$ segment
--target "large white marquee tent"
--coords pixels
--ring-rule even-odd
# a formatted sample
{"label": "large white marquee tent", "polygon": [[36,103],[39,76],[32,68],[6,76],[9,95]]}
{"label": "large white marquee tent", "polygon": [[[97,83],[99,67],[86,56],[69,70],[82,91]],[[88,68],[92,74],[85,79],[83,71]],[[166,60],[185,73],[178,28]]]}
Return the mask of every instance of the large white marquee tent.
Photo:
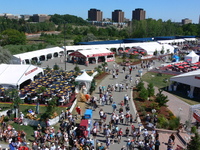
{"label": "large white marquee tent", "polygon": [[31,65],[27,65],[5,64],[1,64],[0,67],[0,85],[5,88],[19,88],[22,83],[28,80],[33,80],[35,76],[39,74],[39,73],[43,73],[43,69],[36,66]]}
{"label": "large white marquee tent", "polygon": [[43,60],[47,60],[52,58],[57,57],[62,53],[64,52],[64,49],[59,47],[53,47],[51,48],[43,49],[29,52],[18,54],[17,54],[13,56],[20,59],[22,64],[26,64],[29,63],[29,65],[31,61],[34,60],[40,61],[42,57]]}
{"label": "large white marquee tent", "polygon": [[171,82],[174,81],[180,83],[187,84],[185,85],[190,85],[190,90],[188,94],[188,97],[193,98],[193,96],[194,88],[196,87],[200,88],[200,69],[193,71],[179,75],[175,76],[170,78],[170,81],[169,90],[171,90]]}

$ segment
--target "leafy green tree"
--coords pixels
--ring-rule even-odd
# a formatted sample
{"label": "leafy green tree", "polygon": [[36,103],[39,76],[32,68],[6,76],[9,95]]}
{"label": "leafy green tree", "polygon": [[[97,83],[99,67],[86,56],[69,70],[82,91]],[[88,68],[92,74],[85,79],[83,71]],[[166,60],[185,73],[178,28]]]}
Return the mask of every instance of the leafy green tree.
{"label": "leafy green tree", "polygon": [[140,98],[143,100],[147,100],[148,98],[148,90],[146,88],[142,88],[139,94]]}
{"label": "leafy green tree", "polygon": [[95,37],[92,33],[88,33],[90,34],[87,34],[87,36],[83,37],[82,41],[86,42],[93,41],[97,39],[96,36]]}
{"label": "leafy green tree", "polygon": [[154,96],[155,92],[155,91],[153,83],[149,83],[147,88],[148,92],[148,96],[151,97],[149,96]]}
{"label": "leafy green tree", "polygon": [[161,89],[159,89],[159,93],[156,94],[156,101],[160,107],[162,106],[166,106],[166,104],[169,100],[168,101],[168,96],[165,96],[162,92],[164,91]]}
{"label": "leafy green tree", "polygon": [[191,140],[190,141],[187,145],[187,150],[200,150],[200,136],[196,131],[195,136],[191,136]]}
{"label": "leafy green tree", "polygon": [[137,85],[136,87],[138,91],[141,91],[144,87],[145,89],[144,85],[144,82],[141,80]]}
{"label": "leafy green tree", "polygon": [[12,56],[10,52],[11,51],[6,50],[8,49],[2,49],[4,48],[0,47],[0,64],[3,63],[8,64],[10,61],[12,57]]}
{"label": "leafy green tree", "polygon": [[90,91],[91,95],[93,91],[95,91],[96,86],[96,82],[94,78],[91,83]]}
{"label": "leafy green tree", "polygon": [[11,44],[16,45],[25,44],[26,42],[26,38],[25,34],[14,29],[8,29],[4,31],[3,31],[1,35],[1,44],[2,46]]}

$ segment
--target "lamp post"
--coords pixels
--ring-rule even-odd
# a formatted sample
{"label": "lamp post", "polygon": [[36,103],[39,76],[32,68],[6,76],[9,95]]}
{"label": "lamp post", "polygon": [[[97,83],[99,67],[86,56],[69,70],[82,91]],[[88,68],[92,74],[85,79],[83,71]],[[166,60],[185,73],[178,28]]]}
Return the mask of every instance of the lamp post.
{"label": "lamp post", "polygon": [[179,110],[178,115],[178,117],[181,117],[181,114],[180,114],[183,109],[181,107],[177,110]]}
{"label": "lamp post", "polygon": [[66,26],[67,22],[65,22],[64,25],[64,58],[65,70],[66,72]]}

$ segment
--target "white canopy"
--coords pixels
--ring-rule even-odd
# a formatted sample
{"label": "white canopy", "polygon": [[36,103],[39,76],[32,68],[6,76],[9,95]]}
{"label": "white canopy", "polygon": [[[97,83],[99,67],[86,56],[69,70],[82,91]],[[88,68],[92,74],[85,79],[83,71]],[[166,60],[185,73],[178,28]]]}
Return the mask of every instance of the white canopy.
{"label": "white canopy", "polygon": [[43,56],[47,57],[48,54],[51,54],[52,56],[53,57],[54,57],[53,55],[55,54],[56,52],[59,56],[59,53],[64,52],[64,49],[59,47],[51,47],[53,48],[49,48],[33,51],[24,53],[13,55],[16,57],[20,59],[22,60],[20,61],[23,61],[27,59],[28,60],[30,60],[36,57],[39,59],[42,55]]}
{"label": "white canopy", "polygon": [[93,77],[89,76],[85,71],[81,74],[83,75],[78,76],[75,80],[75,81],[81,83],[82,81],[85,85],[88,91],[91,85],[91,83],[93,79]]}
{"label": "white canopy", "polygon": [[199,56],[193,51],[192,51],[187,55],[185,56],[184,60],[188,62],[194,63],[199,62]]}
{"label": "white canopy", "polygon": [[173,81],[189,85],[195,87],[199,87],[200,89],[200,69],[193,71],[179,75],[171,77],[170,80],[171,81]]}
{"label": "white canopy", "polygon": [[35,75],[40,74],[38,73],[43,73],[43,69],[36,66],[30,65],[26,65],[8,64],[1,64],[0,67],[0,85],[6,88],[12,87],[13,88],[19,88],[19,85],[24,82],[30,79],[31,80],[33,80]]}

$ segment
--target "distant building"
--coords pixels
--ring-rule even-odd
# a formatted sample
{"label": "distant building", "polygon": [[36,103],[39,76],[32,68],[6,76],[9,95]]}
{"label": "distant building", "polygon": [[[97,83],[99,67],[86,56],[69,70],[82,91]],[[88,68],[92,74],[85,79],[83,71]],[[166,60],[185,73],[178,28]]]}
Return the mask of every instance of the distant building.
{"label": "distant building", "polygon": [[102,21],[103,19],[103,12],[99,10],[95,9],[90,9],[88,12],[88,20],[91,21]]}
{"label": "distant building", "polygon": [[49,21],[50,17],[50,16],[43,14],[35,14],[32,16],[33,22],[42,22]]}
{"label": "distant building", "polygon": [[187,18],[183,19],[182,18],[182,23],[183,25],[187,24],[192,23],[192,20],[191,20]]}
{"label": "distant building", "polygon": [[146,18],[146,11],[142,10],[144,9],[138,8],[133,11],[132,12],[132,20],[145,20]]}
{"label": "distant building", "polygon": [[200,15],[199,17],[199,25],[200,23]]}
{"label": "distant building", "polygon": [[118,22],[124,22],[124,12],[121,11],[123,10],[114,10],[116,11],[112,12],[112,21],[120,23]]}
{"label": "distant building", "polygon": [[31,16],[32,15],[20,15],[22,19],[27,20],[29,20]]}
{"label": "distant building", "polygon": [[5,13],[4,16],[5,18],[10,19],[19,19],[19,17],[12,14]]}

